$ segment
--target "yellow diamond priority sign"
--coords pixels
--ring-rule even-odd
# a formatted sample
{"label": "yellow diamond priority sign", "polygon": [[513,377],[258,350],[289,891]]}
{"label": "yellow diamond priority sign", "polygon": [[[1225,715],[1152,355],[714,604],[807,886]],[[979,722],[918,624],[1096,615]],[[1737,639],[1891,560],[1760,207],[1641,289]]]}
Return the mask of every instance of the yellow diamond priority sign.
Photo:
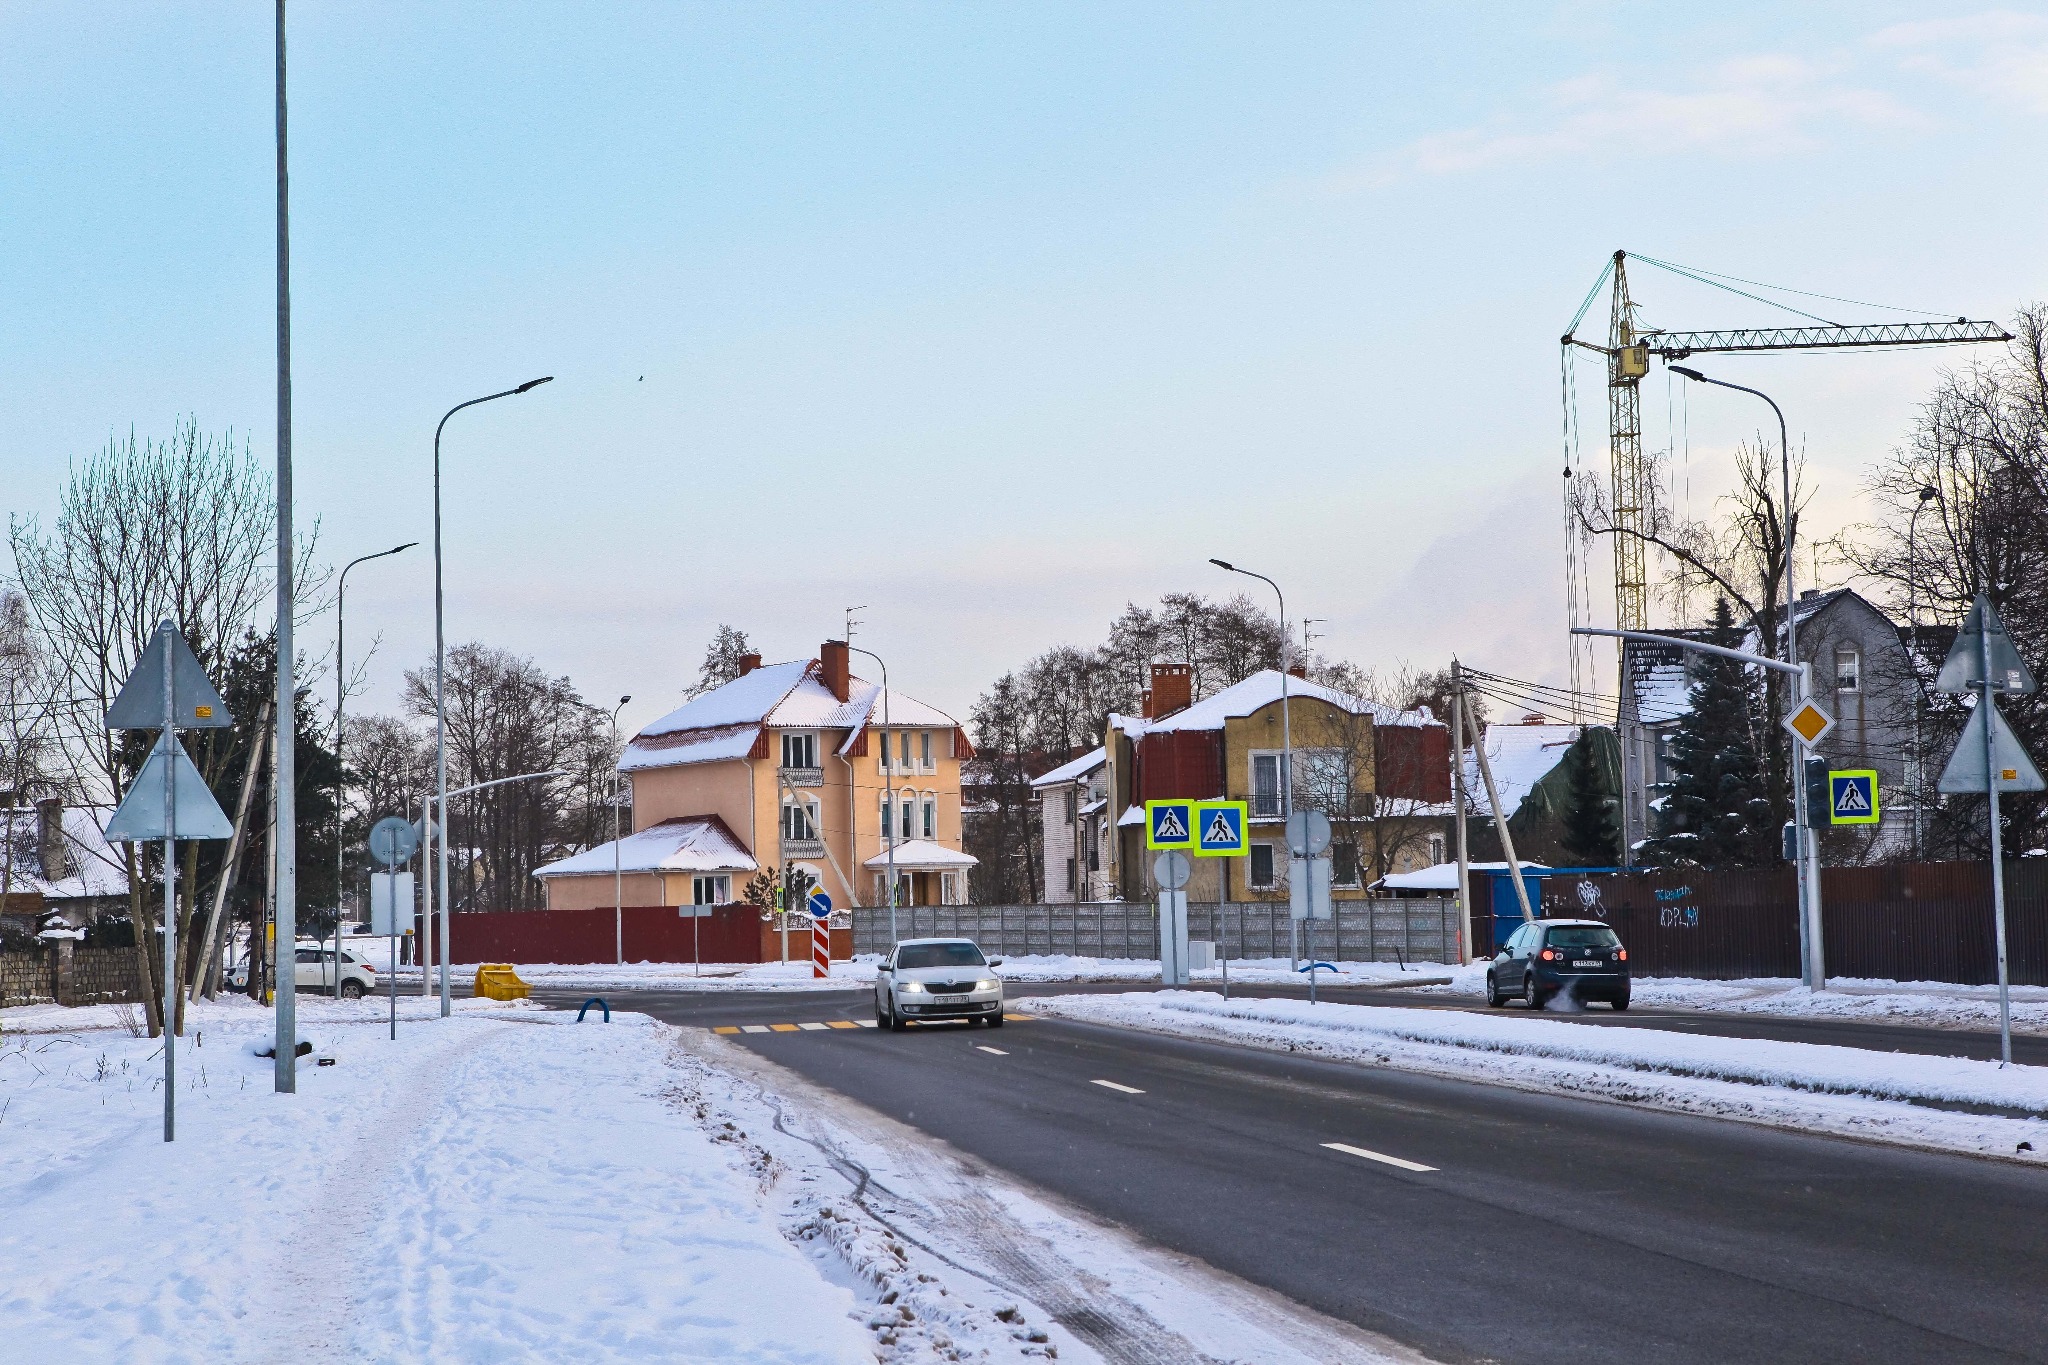
{"label": "yellow diamond priority sign", "polygon": [[1826,711],[1811,700],[1804,700],[1783,719],[1784,726],[1808,746],[1816,745],[1835,725],[1835,719]]}

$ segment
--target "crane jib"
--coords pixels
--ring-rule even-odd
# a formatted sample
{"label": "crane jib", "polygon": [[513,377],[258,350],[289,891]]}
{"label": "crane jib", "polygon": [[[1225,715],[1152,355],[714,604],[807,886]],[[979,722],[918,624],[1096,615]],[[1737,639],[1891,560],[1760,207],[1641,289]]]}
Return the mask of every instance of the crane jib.
{"label": "crane jib", "polygon": [[1778,329],[1742,329],[1673,333],[1642,333],[1637,340],[1665,360],[1680,359],[1697,353],[1786,350],[1841,347],[1873,347],[2010,341],[2013,336],[1997,323],[1962,320],[1952,323],[1913,323],[1848,326],[1817,325]]}

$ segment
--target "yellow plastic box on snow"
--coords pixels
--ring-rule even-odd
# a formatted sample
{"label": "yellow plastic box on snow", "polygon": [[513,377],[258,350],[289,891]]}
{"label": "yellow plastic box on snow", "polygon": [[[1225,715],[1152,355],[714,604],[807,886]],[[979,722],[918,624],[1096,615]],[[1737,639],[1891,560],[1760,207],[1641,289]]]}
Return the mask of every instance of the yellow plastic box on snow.
{"label": "yellow plastic box on snow", "polygon": [[513,964],[480,964],[475,978],[474,996],[496,1000],[513,1000],[527,998],[530,994],[530,986],[518,977]]}

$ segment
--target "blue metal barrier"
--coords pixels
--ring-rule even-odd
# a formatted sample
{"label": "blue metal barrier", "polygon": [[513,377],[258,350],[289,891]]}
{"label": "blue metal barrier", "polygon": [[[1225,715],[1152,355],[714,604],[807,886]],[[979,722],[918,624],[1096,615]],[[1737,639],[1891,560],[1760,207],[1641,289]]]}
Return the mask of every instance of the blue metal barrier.
{"label": "blue metal barrier", "polygon": [[592,997],[587,999],[579,1010],[577,1022],[582,1023],[587,1012],[593,1005],[599,1007],[603,1012],[603,1022],[610,1023],[610,1010],[607,1002],[602,997]]}

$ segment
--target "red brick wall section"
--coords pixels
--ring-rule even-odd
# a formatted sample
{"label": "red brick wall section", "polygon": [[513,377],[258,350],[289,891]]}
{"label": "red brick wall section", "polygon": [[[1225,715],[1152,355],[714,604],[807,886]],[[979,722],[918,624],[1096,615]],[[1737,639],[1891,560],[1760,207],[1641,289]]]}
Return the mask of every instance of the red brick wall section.
{"label": "red brick wall section", "polygon": [[1376,789],[1386,799],[1443,803],[1451,801],[1451,784],[1448,729],[1432,726],[1376,726],[1374,733],[1376,752]]}
{"label": "red brick wall section", "polygon": [[1223,731],[1167,731],[1145,735],[1138,741],[1135,803],[1142,804],[1148,800],[1219,797],[1224,791],[1222,764]]}
{"label": "red brick wall section", "polygon": [[[586,910],[456,913],[450,921],[452,956],[455,963],[508,962],[515,964],[601,964],[615,961],[615,923],[611,907]],[[759,912],[750,906],[722,906],[697,921],[699,961],[724,963],[780,960],[780,936],[762,923]],[[624,955],[627,962],[687,963],[693,960],[692,919],[679,915],[673,906],[623,907]],[[833,954],[836,961],[851,957],[851,930],[833,931]],[[810,950],[808,936],[792,933],[792,957],[807,961]]]}

